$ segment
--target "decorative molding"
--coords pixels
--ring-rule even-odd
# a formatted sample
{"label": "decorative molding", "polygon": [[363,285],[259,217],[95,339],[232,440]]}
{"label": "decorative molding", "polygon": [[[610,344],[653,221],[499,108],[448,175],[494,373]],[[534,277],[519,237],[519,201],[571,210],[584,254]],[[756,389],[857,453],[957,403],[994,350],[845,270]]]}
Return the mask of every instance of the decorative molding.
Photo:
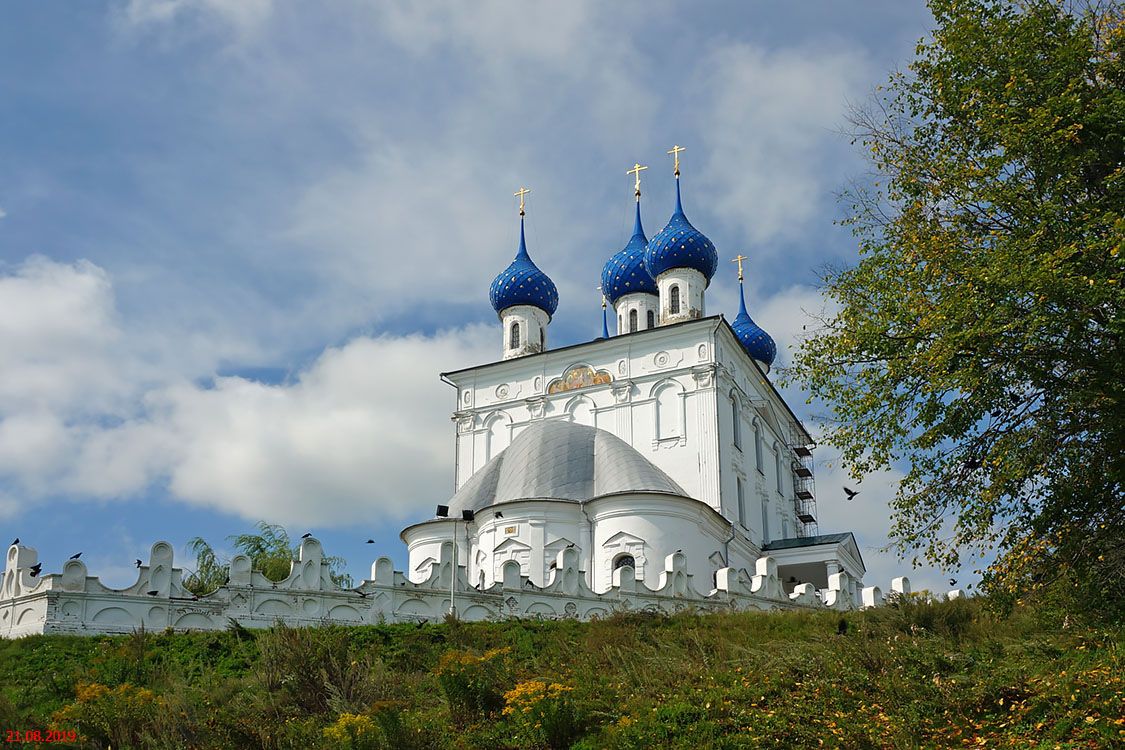
{"label": "decorative molding", "polygon": [[536,396],[525,400],[529,412],[532,419],[540,419],[544,417],[546,411],[547,399],[543,396]]}
{"label": "decorative molding", "polygon": [[471,431],[474,425],[475,417],[472,412],[464,411],[458,411],[453,414],[452,418],[456,423],[457,431],[463,433]]}
{"label": "decorative molding", "polygon": [[716,379],[716,369],[714,365],[705,365],[692,368],[691,372],[692,376],[695,381],[697,389],[707,389],[715,387]]}
{"label": "decorative molding", "polygon": [[610,389],[616,403],[625,403],[629,401],[631,397],[634,383],[630,380],[619,380],[611,384]]}

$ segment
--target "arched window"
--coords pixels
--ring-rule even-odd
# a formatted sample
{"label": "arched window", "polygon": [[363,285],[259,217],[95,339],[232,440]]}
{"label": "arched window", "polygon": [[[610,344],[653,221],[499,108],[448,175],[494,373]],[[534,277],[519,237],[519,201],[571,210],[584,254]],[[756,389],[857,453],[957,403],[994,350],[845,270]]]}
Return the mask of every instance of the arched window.
{"label": "arched window", "polygon": [[633,556],[626,554],[620,554],[613,560],[613,571],[627,566],[633,568],[635,571],[635,562]]}
{"label": "arched window", "polygon": [[518,322],[514,322],[511,324],[510,335],[510,348],[514,349],[520,347],[520,327]]}
{"label": "arched window", "polygon": [[650,310],[647,313],[647,328],[650,329],[655,327],[655,316],[654,311]]}
{"label": "arched window", "polygon": [[758,471],[764,475],[763,457],[763,453],[761,433],[761,429],[759,424],[755,421],[754,426],[754,436],[756,467]]}
{"label": "arched window", "polygon": [[638,311],[635,309],[629,311],[629,333],[636,332],[638,329]]}
{"label": "arched window", "polygon": [[733,429],[733,443],[736,448],[741,450],[741,418],[738,401],[738,397],[732,393],[731,398],[731,410]]}
{"label": "arched window", "polygon": [[670,299],[669,308],[670,314],[678,314],[680,311],[680,291],[678,285],[673,285],[670,289],[669,295]]}

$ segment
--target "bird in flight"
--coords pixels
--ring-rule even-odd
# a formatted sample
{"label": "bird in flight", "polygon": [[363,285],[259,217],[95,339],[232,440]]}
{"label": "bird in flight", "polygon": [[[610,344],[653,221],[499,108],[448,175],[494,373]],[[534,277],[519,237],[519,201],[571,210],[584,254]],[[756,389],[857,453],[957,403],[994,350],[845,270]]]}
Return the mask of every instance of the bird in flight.
{"label": "bird in flight", "polygon": [[307,532],[300,537],[303,539],[307,539],[311,537],[312,536],[311,532]]}
{"label": "bird in flight", "polygon": [[78,560],[83,552],[80,552],[73,555],[68,559],[72,560]]}
{"label": "bird in flight", "polygon": [[140,559],[136,559],[135,562],[135,567],[139,569],[142,565],[142,561]]}
{"label": "bird in flight", "polygon": [[38,563],[30,567],[30,573],[33,578],[38,576],[40,572],[42,567],[42,563]]}
{"label": "bird in flight", "polygon": [[859,494],[859,492],[851,489],[845,486],[843,489],[847,497],[847,500],[853,500],[855,496]]}
{"label": "bird in flight", "polygon": [[948,582],[950,586],[954,586],[957,582],[955,578],[950,578]]}

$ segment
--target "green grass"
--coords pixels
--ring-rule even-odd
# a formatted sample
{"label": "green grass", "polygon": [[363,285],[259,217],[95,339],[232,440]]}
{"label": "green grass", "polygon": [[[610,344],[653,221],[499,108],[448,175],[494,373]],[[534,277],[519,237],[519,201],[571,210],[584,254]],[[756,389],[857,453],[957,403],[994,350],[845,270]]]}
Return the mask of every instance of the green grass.
{"label": "green grass", "polygon": [[978,600],[935,604],[914,602],[846,616],[847,634],[838,636],[839,613],[733,613],[666,617],[622,616],[588,623],[521,621],[201,633],[166,633],[90,638],[47,636],[0,643],[0,729],[75,729],[85,738],[78,747],[228,748],[521,748],[536,747],[627,748],[962,747],[1109,747],[1125,741],[1120,631],[1087,626],[1062,627],[1051,618],[1021,610],[1001,619]]}

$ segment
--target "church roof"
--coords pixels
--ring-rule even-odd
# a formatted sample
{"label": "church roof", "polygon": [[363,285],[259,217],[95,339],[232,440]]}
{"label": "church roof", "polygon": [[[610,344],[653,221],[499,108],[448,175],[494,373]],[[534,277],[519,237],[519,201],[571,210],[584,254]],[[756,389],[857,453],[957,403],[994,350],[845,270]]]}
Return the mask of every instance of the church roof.
{"label": "church roof", "polygon": [[676,182],[676,203],[674,213],[666,226],[649,241],[644,258],[644,264],[654,280],[667,270],[678,268],[689,268],[699,271],[709,284],[717,269],[717,251],[712,241],[691,224],[684,213],[680,195],[680,181],[677,175]]}
{"label": "church roof", "polygon": [[556,286],[550,278],[538,268],[529,256],[526,245],[524,229],[524,220],[521,214],[520,227],[520,239],[517,255],[510,265],[495,278],[490,287],[490,302],[497,313],[516,305],[530,305],[544,310],[548,316],[553,316],[558,306],[559,298]]}
{"label": "church roof", "polygon": [[634,293],[658,294],[657,285],[645,266],[645,254],[648,242],[641,223],[639,197],[636,204],[635,226],[632,237],[624,248],[609,259],[603,269],[601,279],[603,292],[610,303],[614,304],[623,296]]}
{"label": "church roof", "polygon": [[686,496],[683,489],[631,446],[607,431],[563,421],[541,421],[530,425],[514,438],[511,444],[472,476],[449,501],[450,513],[455,516],[465,509],[478,510],[493,505],[527,499],[548,499],[581,502],[605,495],[628,492],[653,492]]}
{"label": "church roof", "polygon": [[854,538],[850,532],[840,533],[798,538],[789,538],[772,540],[761,547],[763,551],[798,548],[828,544],[837,544]]}
{"label": "church roof", "polygon": [[740,309],[738,315],[730,325],[742,346],[752,358],[771,367],[777,354],[776,344],[771,336],[763,329],[755,323],[748,313],[745,304],[742,281],[740,276],[739,286],[740,298]]}

